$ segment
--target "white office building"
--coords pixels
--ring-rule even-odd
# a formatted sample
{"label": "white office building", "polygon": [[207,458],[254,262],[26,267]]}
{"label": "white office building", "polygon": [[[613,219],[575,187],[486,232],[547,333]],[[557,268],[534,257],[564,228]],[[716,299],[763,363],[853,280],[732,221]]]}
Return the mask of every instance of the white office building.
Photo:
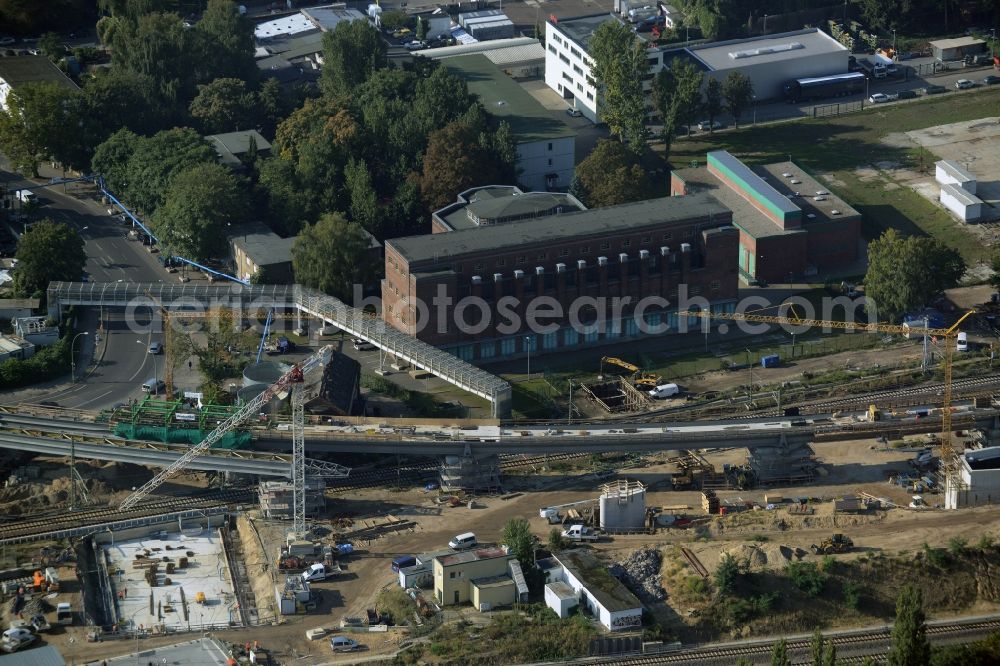
{"label": "white office building", "polygon": [[[694,63],[704,74],[706,80],[713,78],[723,81],[734,70],[751,78],[757,100],[774,99],[782,96],[784,84],[794,79],[847,73],[849,54],[844,46],[817,28],[801,30],[758,37],[677,48],[652,47],[648,49],[649,76],[644,82],[644,88],[649,94],[653,75],[677,57]],[[606,22],[621,20],[611,14],[597,14],[560,20],[549,19],[546,24],[545,83],[592,122],[600,122],[600,102],[592,75],[592,62],[588,54],[590,40],[597,27]],[[647,100],[647,108],[652,110],[651,102]]]}

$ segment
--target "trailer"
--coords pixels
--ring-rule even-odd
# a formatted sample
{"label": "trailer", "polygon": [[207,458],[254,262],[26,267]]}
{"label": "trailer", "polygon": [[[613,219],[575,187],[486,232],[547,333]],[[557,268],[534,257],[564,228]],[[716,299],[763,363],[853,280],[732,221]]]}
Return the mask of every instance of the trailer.
{"label": "trailer", "polygon": [[784,93],[787,100],[791,102],[859,94],[865,92],[866,76],[860,71],[823,77],[803,78],[790,81],[784,85]]}

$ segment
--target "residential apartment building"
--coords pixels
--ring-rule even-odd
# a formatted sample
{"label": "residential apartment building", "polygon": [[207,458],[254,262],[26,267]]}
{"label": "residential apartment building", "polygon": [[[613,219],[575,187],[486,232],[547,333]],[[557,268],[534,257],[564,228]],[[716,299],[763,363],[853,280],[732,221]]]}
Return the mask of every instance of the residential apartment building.
{"label": "residential apartment building", "polygon": [[517,150],[516,166],[518,182],[527,189],[541,191],[567,189],[572,181],[575,168],[575,134],[558,116],[546,108],[484,55],[478,53],[447,58],[441,62],[449,71],[465,81],[470,92],[477,96],[487,111],[498,120],[509,124]]}
{"label": "residential apartment building", "polygon": [[[750,38],[685,47],[660,47],[650,44],[647,53],[649,72],[644,78],[643,89],[650,94],[654,75],[677,58],[688,61],[703,73],[706,81],[711,78],[722,81],[735,70],[750,78],[758,100],[782,97],[784,84],[794,79],[848,72],[849,52],[844,46],[819,29],[811,28],[802,30]],[[592,72],[593,63],[588,53],[593,32],[604,22],[622,20],[611,14],[596,14],[564,19],[550,18],[546,25],[545,83],[593,122],[600,122],[600,102]],[[654,113],[651,100],[647,95],[647,112]]]}
{"label": "residential apartment building", "polygon": [[528,591],[521,568],[515,556],[504,546],[481,548],[435,557],[433,561],[434,595],[440,605],[454,605],[469,602],[476,608],[482,611],[527,600]]}
{"label": "residential apartment building", "polygon": [[707,154],[707,166],[675,170],[671,174],[671,194],[680,197],[709,193],[732,211],[734,225],[740,232],[738,261],[740,276],[747,283],[791,281],[798,278],[825,276],[845,270],[851,275],[864,270],[856,265],[862,255],[861,214],[827,189],[799,166],[790,161],[749,167],[726,151],[715,151]]}
{"label": "residential apartment building", "polygon": [[[677,308],[700,307],[729,311],[735,307],[738,287],[737,263],[739,236],[730,211],[707,193],[684,197],[656,199],[610,207],[564,213],[442,233],[387,240],[385,256],[385,277],[382,282],[382,317],[393,326],[424,341],[450,350],[464,360],[488,360],[637,338],[645,330],[660,334],[686,328],[688,322],[678,322]],[[532,317],[544,327],[527,327]],[[698,317],[689,320],[696,329]]]}

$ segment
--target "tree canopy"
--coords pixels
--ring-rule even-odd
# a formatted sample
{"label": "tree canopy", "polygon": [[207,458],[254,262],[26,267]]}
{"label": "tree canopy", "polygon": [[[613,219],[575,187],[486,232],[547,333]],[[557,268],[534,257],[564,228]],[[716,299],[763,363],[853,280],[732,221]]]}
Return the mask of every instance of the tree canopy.
{"label": "tree canopy", "polygon": [[754,94],[752,82],[749,77],[738,71],[733,71],[728,75],[723,84],[723,93],[728,111],[734,117],[734,122],[737,126],[742,115],[754,98]]}
{"label": "tree canopy", "polygon": [[8,110],[0,109],[0,148],[9,159],[15,168],[25,174],[36,176],[39,162],[52,159],[72,168],[84,168],[89,160],[81,126],[83,121],[81,96],[78,91],[50,82],[26,83],[12,91],[8,97]]}
{"label": "tree canopy", "polygon": [[163,203],[152,218],[154,231],[171,253],[199,261],[223,255],[226,251],[225,242],[227,234],[237,232],[236,226],[243,222],[248,214],[247,197],[244,186],[228,168],[218,164],[205,162],[193,164],[179,171],[170,180]]}
{"label": "tree canopy", "polygon": [[959,253],[932,238],[915,236],[903,237],[895,229],[890,229],[868,246],[869,264],[865,279],[865,294],[881,318],[895,318],[914,308],[928,304],[946,289],[956,286],[964,273],[966,266]]}
{"label": "tree canopy", "polygon": [[215,163],[217,159],[215,152],[199,134],[190,128],[177,128],[159,132],[151,137],[141,137],[124,130],[118,132],[97,148],[93,161],[94,170],[103,174],[112,191],[131,205],[148,214],[153,213],[162,203],[174,175],[190,166],[200,163]]}
{"label": "tree canopy", "polygon": [[649,198],[653,190],[645,171],[639,163],[634,154],[628,151],[621,143],[608,140],[599,140],[594,150],[577,166],[575,174],[578,187],[574,194],[589,207],[596,208],[643,200]]}
{"label": "tree canopy", "polygon": [[30,296],[44,291],[50,281],[78,281],[83,273],[86,260],[83,240],[76,230],[65,224],[55,222],[47,218],[34,224],[20,238],[15,256],[18,261],[17,267],[13,274],[15,291],[25,296]]}
{"label": "tree canopy", "polygon": [[688,60],[674,58],[669,65],[658,72],[653,81],[653,103],[663,121],[661,137],[665,145],[665,156],[669,157],[671,145],[681,125],[691,125],[700,107],[702,98],[701,89],[703,74]]}
{"label": "tree canopy", "polygon": [[434,210],[454,200],[458,193],[473,186],[507,181],[512,166],[501,162],[481,129],[464,121],[456,121],[430,134],[426,153],[424,157],[420,185],[427,208]]}
{"label": "tree canopy", "polygon": [[198,93],[191,102],[190,109],[191,116],[199,121],[205,134],[213,134],[250,129],[256,126],[258,106],[257,96],[246,84],[243,80],[236,78],[219,78],[207,84],[198,86]]}
{"label": "tree canopy", "polygon": [[630,28],[620,21],[611,20],[603,23],[595,30],[590,43],[589,53],[593,61],[592,73],[598,89],[601,118],[607,123],[611,133],[615,135],[635,153],[641,154],[645,146],[645,106],[642,82],[649,69],[645,44]]}
{"label": "tree canopy", "polygon": [[345,97],[349,97],[355,88],[369,79],[375,71],[385,68],[387,64],[385,43],[378,31],[366,21],[342,21],[331,31],[325,33],[323,38],[324,60],[320,84],[325,94]]}
{"label": "tree canopy", "polygon": [[896,601],[896,617],[892,632],[891,645],[887,658],[887,666],[929,666],[931,651],[930,644],[927,638],[922,596],[920,588],[908,583],[901,589]]}
{"label": "tree canopy", "polygon": [[534,556],[535,538],[531,531],[529,522],[521,517],[515,517],[507,520],[501,534],[501,542],[506,545],[516,557],[524,572],[534,569],[535,563]]}
{"label": "tree canopy", "polygon": [[329,213],[324,215],[315,223],[304,228],[295,240],[292,250],[292,263],[295,282],[313,287],[347,302],[352,302],[355,284],[365,284],[376,268],[368,251],[369,241],[359,224],[348,222],[340,213]]}

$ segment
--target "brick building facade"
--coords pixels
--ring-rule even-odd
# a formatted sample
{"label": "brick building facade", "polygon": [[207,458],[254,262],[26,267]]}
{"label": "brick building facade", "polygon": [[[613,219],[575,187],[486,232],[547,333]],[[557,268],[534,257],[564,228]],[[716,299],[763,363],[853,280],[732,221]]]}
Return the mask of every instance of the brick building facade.
{"label": "brick building facade", "polygon": [[[645,325],[658,333],[678,330],[677,305],[732,311],[737,298],[739,233],[732,224],[732,212],[707,193],[678,198],[664,198],[599,209],[576,211],[496,225],[386,241],[382,315],[391,325],[422,340],[450,350],[465,360],[488,360],[621,340],[640,336]],[[545,329],[529,329],[525,321],[532,315]],[[692,317],[691,326],[697,329],[698,319]]]}
{"label": "brick building facade", "polygon": [[733,212],[733,222],[740,232],[738,263],[741,277],[748,283],[782,282],[844,270],[856,272],[861,240],[861,215],[791,161],[750,168],[724,150],[708,153],[706,167],[676,170],[671,173],[671,194],[679,197],[705,192],[716,197]]}

